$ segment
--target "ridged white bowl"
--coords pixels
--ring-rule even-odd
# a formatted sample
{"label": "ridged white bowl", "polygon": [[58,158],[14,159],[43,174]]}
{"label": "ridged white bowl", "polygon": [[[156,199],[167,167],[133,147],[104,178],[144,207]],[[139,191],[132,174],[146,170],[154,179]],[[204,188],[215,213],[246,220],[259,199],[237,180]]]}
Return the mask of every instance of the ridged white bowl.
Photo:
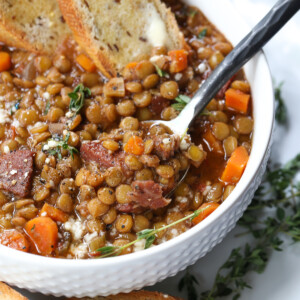
{"label": "ridged white bowl", "polygon": [[[153,284],[175,274],[195,262],[213,248],[235,225],[250,202],[256,189],[261,181],[270,151],[270,142],[272,133],[274,109],[272,82],[267,63],[263,53],[260,53],[245,66],[245,73],[252,87],[254,118],[254,124],[253,147],[247,167],[240,181],[233,192],[215,212],[202,222],[182,235],[156,247],[136,253],[119,257],[89,260],[72,260],[48,258],[20,252],[0,245],[0,280],[19,287],[47,294],[71,296],[90,296],[115,294],[122,291],[127,292]],[[200,8],[204,13],[225,35],[234,45],[250,30],[245,25],[228,0],[189,0],[187,2]]]}

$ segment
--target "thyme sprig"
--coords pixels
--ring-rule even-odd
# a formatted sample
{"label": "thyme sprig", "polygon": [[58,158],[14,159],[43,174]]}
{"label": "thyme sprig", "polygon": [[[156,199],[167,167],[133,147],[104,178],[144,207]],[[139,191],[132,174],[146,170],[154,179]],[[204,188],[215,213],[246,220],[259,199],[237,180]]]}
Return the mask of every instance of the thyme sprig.
{"label": "thyme sprig", "polygon": [[71,99],[69,107],[70,111],[74,112],[77,114],[79,113],[84,104],[85,98],[86,98],[91,96],[91,92],[89,88],[84,87],[83,84],[78,84],[80,85],[77,85],[73,91],[74,92],[69,93],[68,95]]}
{"label": "thyme sprig", "polygon": [[198,298],[198,294],[195,285],[199,285],[199,283],[195,276],[189,272],[188,268],[184,276],[179,282],[178,287],[179,291],[181,291],[185,289],[187,290],[188,300],[194,300]]}
{"label": "thyme sprig", "polygon": [[180,95],[176,97],[175,100],[178,103],[174,103],[171,105],[174,109],[179,111],[183,110],[186,105],[190,102],[191,98],[188,96],[184,95]]}
{"label": "thyme sprig", "polygon": [[[247,242],[246,246],[233,249],[230,255],[226,261],[219,269],[216,274],[212,288],[206,291],[201,294],[201,300],[214,300],[229,296],[233,299],[238,299],[245,288],[251,288],[250,284],[246,281],[246,275],[252,272],[261,273],[264,271],[267,265],[272,251],[282,251],[283,245],[287,238],[292,239],[293,243],[300,241],[300,182],[295,180],[300,170],[300,153],[296,157],[281,167],[268,166],[263,182],[257,190],[251,204],[246,211],[238,224],[247,230],[240,235],[250,234],[254,239],[250,246]],[[281,91],[282,83],[275,90],[275,96],[278,103],[276,111],[276,120],[280,124],[285,124],[287,121],[287,110],[281,95]],[[195,290],[197,282],[187,275],[184,276],[186,282],[184,286],[188,291]],[[199,298],[190,296],[188,300],[194,300]]]}
{"label": "thyme sprig", "polygon": [[48,154],[56,156],[57,154],[58,159],[61,160],[62,158],[61,150],[67,150],[74,160],[74,154],[77,153],[78,153],[78,149],[68,144],[68,141],[70,137],[70,133],[68,132],[66,135],[65,139],[63,140],[60,138],[56,139],[52,139],[48,140],[48,145],[52,140],[55,144],[55,147],[51,149],[46,150]]}
{"label": "thyme sprig", "polygon": [[198,35],[198,39],[202,39],[206,36],[207,32],[207,28],[204,28]]}
{"label": "thyme sprig", "polygon": [[158,75],[161,77],[167,77],[168,79],[169,75],[166,71],[164,71],[161,69],[160,69],[155,63],[154,66]]}
{"label": "thyme sprig", "polygon": [[281,82],[275,89],[275,100],[277,103],[277,105],[275,113],[275,117],[276,121],[280,124],[285,124],[287,121],[287,109],[281,94],[282,94],[282,90],[283,82]]}
{"label": "thyme sprig", "polygon": [[43,113],[43,115],[47,115],[49,111],[51,104],[50,105],[50,100],[47,100],[45,107],[45,109]]}
{"label": "thyme sprig", "polygon": [[144,249],[146,249],[152,246],[156,238],[157,233],[158,233],[185,221],[188,220],[192,220],[196,217],[201,213],[210,207],[211,206],[206,206],[206,207],[199,209],[195,211],[191,214],[160,228],[156,229],[146,229],[141,231],[137,233],[137,239],[125,245],[121,246],[107,246],[97,249],[96,251],[101,253],[101,255],[97,257],[102,258],[112,256],[116,256],[122,253],[122,251],[133,245],[139,241],[140,241],[144,239],[145,240],[145,244]]}
{"label": "thyme sprig", "polygon": [[[265,179],[257,191],[251,204],[238,224],[247,229],[246,234],[251,234],[255,239],[255,243],[247,244],[242,248],[233,249],[228,259],[220,268],[217,273],[212,289],[203,293],[201,300],[213,300],[224,296],[233,295],[233,299],[238,299],[245,288],[250,288],[250,285],[246,282],[245,277],[251,271],[262,273],[267,265],[272,250],[281,251],[284,243],[284,237],[289,237],[295,242],[300,241],[300,182],[294,184],[293,182],[300,169],[300,155],[298,155],[284,166],[267,172]],[[265,217],[260,216],[265,215]]]}

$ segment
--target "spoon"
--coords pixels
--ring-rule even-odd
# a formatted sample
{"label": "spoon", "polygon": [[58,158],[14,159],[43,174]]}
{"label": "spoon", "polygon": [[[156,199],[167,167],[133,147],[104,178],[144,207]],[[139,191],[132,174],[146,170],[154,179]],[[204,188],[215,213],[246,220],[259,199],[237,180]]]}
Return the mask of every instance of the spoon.
{"label": "spoon", "polygon": [[176,118],[170,121],[150,121],[152,126],[161,125],[168,127],[173,133],[183,136],[199,113],[204,109],[211,100],[230,78],[265,45],[294,15],[300,8],[300,0],[279,0],[269,12],[252,30],[225,58],[202,84],[190,101]]}

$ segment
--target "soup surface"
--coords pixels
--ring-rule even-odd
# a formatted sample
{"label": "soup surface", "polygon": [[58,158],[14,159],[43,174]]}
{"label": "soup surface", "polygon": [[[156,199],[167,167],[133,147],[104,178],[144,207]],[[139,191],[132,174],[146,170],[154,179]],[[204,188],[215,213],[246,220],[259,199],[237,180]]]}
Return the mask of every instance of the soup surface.
{"label": "soup surface", "polygon": [[[238,73],[222,88],[189,130],[189,134],[180,137],[175,135],[166,128],[147,124],[142,121],[159,119],[170,120],[177,116],[201,84],[233,48],[224,37],[203,15],[199,10],[175,1],[166,1],[174,13],[186,40],[186,48],[168,52],[164,47],[153,48],[152,54],[129,64],[118,77],[107,80],[98,73],[93,63],[71,39],[66,40],[52,57],[40,56],[1,45],[0,102],[0,243],[12,248],[45,256],[69,258],[88,258],[101,256],[102,252],[97,250],[106,246],[120,247],[136,240],[138,233],[145,229],[162,228],[193,213],[200,208],[206,208],[196,218],[183,221],[156,233],[154,246],[177,236],[203,220],[228,197],[241,177],[251,150],[251,139],[253,124],[251,112],[250,87],[242,73]],[[123,249],[120,254],[126,254],[145,248],[139,242]],[[186,176],[173,193],[171,192],[186,171]]]}

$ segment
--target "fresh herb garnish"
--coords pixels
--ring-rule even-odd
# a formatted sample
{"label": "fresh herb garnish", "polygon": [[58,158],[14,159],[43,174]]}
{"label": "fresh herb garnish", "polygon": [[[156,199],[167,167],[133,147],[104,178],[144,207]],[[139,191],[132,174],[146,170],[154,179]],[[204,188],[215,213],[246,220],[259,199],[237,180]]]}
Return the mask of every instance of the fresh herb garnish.
{"label": "fresh herb garnish", "polygon": [[145,239],[145,245],[144,249],[146,249],[153,245],[154,242],[156,238],[156,234],[184,221],[193,219],[197,216],[202,212],[210,207],[211,206],[207,206],[205,207],[197,210],[193,213],[185,217],[158,229],[146,229],[141,231],[137,233],[137,239],[123,246],[107,246],[97,249],[96,251],[101,253],[101,255],[97,258],[102,258],[112,256],[116,256],[120,254],[123,250],[133,245],[137,242],[142,240]]}
{"label": "fresh herb garnish", "polygon": [[283,99],[281,95],[281,91],[283,84],[283,82],[281,82],[275,89],[275,99],[277,103],[275,114],[276,121],[281,124],[285,124],[287,121],[287,109]]}
{"label": "fresh herb garnish", "polygon": [[48,114],[50,107],[50,101],[49,99],[46,103],[45,109],[43,114],[46,115]]}
{"label": "fresh herb garnish", "polygon": [[212,114],[209,110],[205,108],[206,109],[202,109],[204,110],[200,113],[200,115],[207,116],[211,116]]}
{"label": "fresh herb garnish", "polygon": [[197,280],[194,275],[191,274],[187,268],[187,270],[184,276],[179,282],[178,287],[179,291],[181,291],[186,288],[188,296],[188,300],[194,300],[198,298],[198,296],[195,285],[199,285],[198,281]]}
{"label": "fresh herb garnish", "polygon": [[[233,295],[233,299],[238,299],[245,288],[250,288],[250,286],[246,281],[245,276],[252,271],[259,273],[263,272],[268,262],[272,250],[281,251],[283,243],[283,236],[291,237],[294,242],[300,241],[300,182],[294,184],[293,182],[300,168],[300,154],[283,167],[267,172],[265,180],[257,191],[251,204],[238,224],[247,229],[246,233],[250,233],[256,240],[251,245],[247,244],[242,248],[233,249],[228,259],[221,267],[217,273],[212,289],[202,294],[202,300],[213,300],[223,296]],[[267,217],[260,217],[265,214]]]}
{"label": "fresh herb garnish", "polygon": [[74,112],[77,114],[79,113],[84,104],[85,98],[91,96],[91,92],[89,88],[84,87],[83,84],[79,84],[74,90],[74,91],[68,94],[71,99],[69,107],[70,111]]}
{"label": "fresh herb garnish", "polygon": [[58,140],[52,139],[47,142],[51,141],[56,142],[55,148],[47,150],[48,154],[53,155],[57,155],[58,159],[61,160],[62,158],[61,150],[63,149],[68,151],[69,153],[72,157],[74,160],[74,153],[78,153],[78,149],[74,147],[69,145],[68,142],[70,135],[70,133],[68,132],[64,140],[60,139]]}
{"label": "fresh herb garnish", "polygon": [[[261,274],[265,269],[268,263],[272,250],[281,251],[284,243],[283,237],[289,237],[295,242],[300,241],[300,182],[295,182],[296,178],[300,169],[300,153],[296,157],[281,168],[268,167],[264,180],[256,192],[251,204],[246,211],[238,224],[246,229],[246,232],[239,235],[251,234],[254,239],[251,245],[247,244],[243,247],[233,249],[230,255],[226,261],[219,269],[215,277],[214,283],[211,290],[201,293],[201,300],[214,300],[224,297],[231,296],[232,299],[238,299],[245,288],[252,288],[246,280],[246,276],[253,271]],[[275,96],[279,104],[276,111],[277,115],[276,119],[280,124],[284,124],[287,119],[287,111],[283,100],[281,97],[281,84],[275,91]],[[180,282],[180,286],[190,290],[195,288],[195,281],[188,277],[187,278],[188,283],[184,285]]]}
{"label": "fresh herb garnish", "polygon": [[204,28],[198,35],[198,39],[202,39],[206,36],[207,32],[207,28]]}
{"label": "fresh herb garnish", "polygon": [[161,77],[168,77],[168,73],[159,68],[156,64],[154,64],[157,74]]}
{"label": "fresh herb garnish", "polygon": [[183,109],[186,105],[187,104],[190,102],[191,98],[185,95],[179,95],[179,96],[175,98],[175,101],[178,103],[173,103],[171,106],[176,110],[180,111],[183,110]]}
{"label": "fresh herb garnish", "polygon": [[21,99],[20,100],[16,100],[18,101],[11,107],[10,112],[11,117],[20,107],[20,103]]}
{"label": "fresh herb garnish", "polygon": [[192,18],[196,17],[195,16],[198,12],[195,10],[191,10],[190,12],[189,10],[188,16]]}

